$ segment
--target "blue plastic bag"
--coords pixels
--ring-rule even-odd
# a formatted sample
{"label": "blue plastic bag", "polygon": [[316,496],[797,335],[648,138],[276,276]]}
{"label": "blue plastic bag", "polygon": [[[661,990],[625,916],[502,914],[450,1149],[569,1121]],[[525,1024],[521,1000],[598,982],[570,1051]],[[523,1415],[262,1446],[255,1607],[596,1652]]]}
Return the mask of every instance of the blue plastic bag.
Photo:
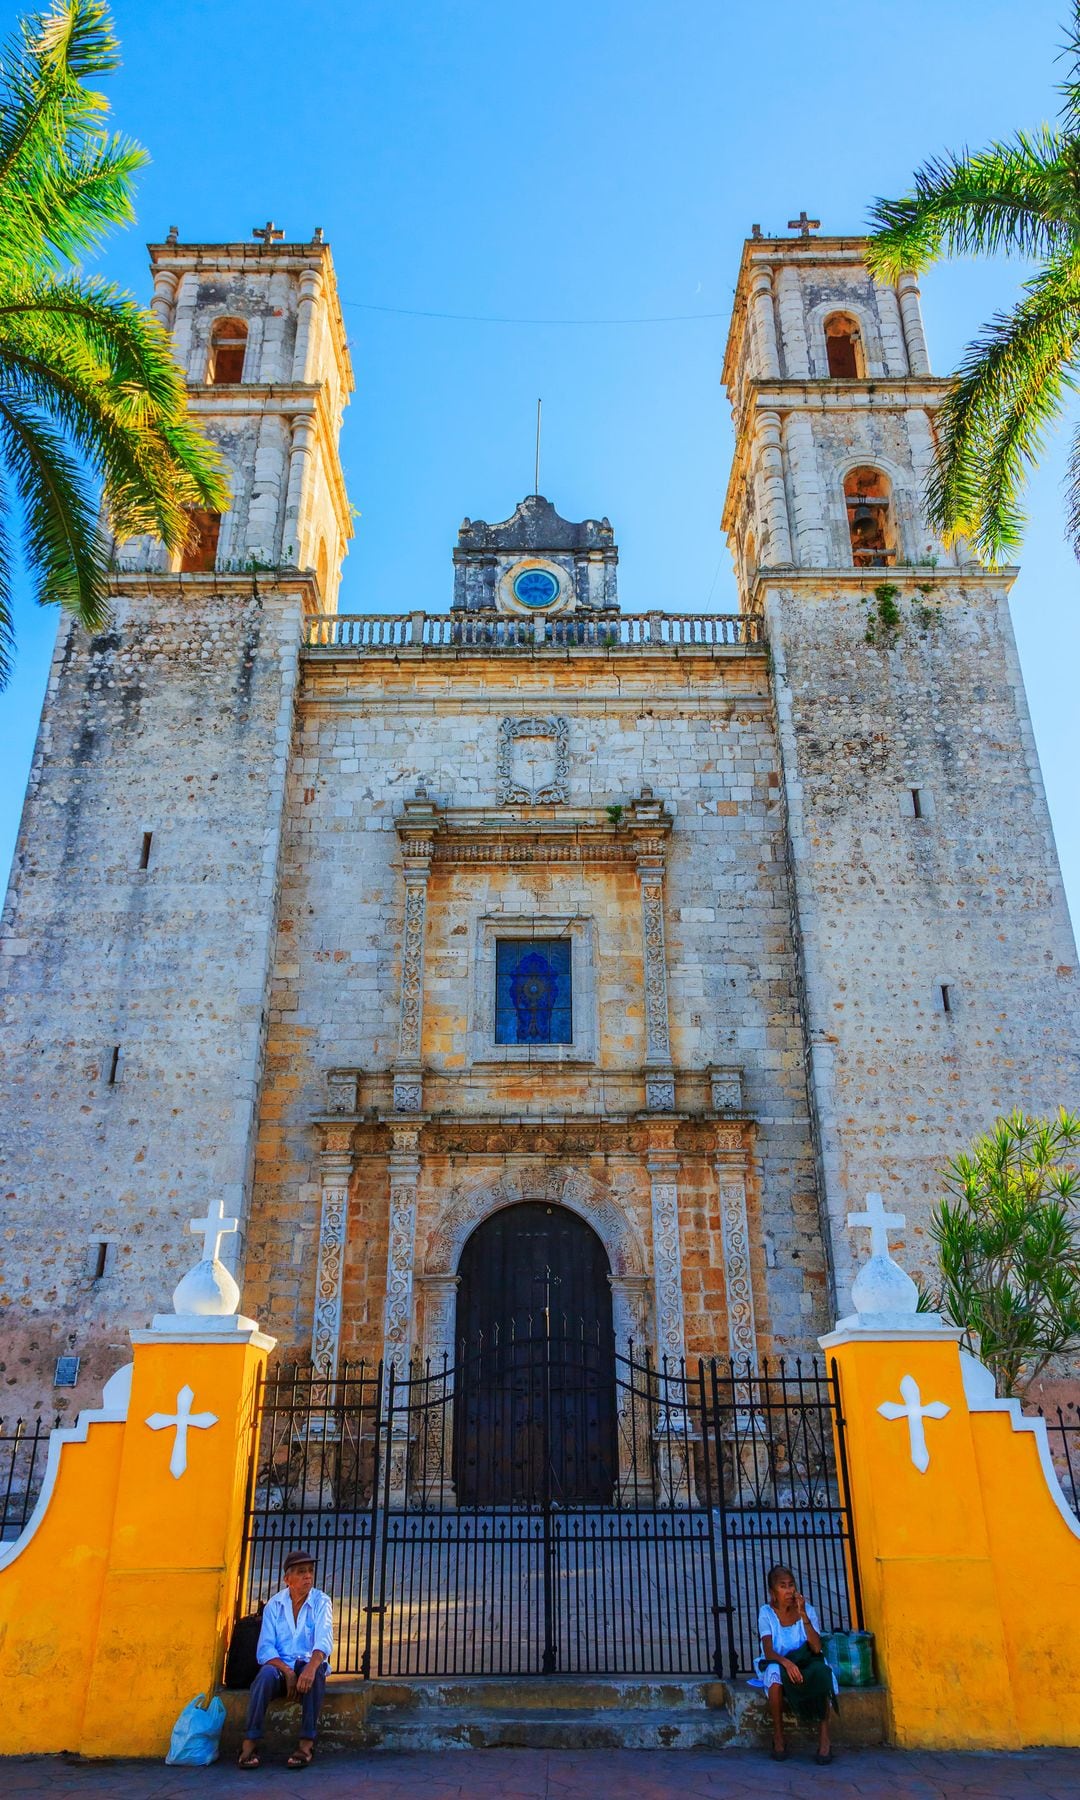
{"label": "blue plastic bag", "polygon": [[184,1707],[172,1731],[169,1752],[165,1760],[168,1765],[205,1766],[217,1760],[219,1742],[226,1715],[226,1709],[220,1697],[215,1697],[205,1709],[201,1703],[206,1697],[201,1693]]}

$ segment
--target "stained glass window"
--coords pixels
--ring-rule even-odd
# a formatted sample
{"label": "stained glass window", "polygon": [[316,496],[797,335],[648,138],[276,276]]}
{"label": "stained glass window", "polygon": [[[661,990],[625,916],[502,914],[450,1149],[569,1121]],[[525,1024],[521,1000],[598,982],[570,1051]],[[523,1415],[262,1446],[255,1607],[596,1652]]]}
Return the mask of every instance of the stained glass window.
{"label": "stained glass window", "polygon": [[496,1044],[572,1044],[571,944],[569,938],[550,939],[500,939],[496,941]]}

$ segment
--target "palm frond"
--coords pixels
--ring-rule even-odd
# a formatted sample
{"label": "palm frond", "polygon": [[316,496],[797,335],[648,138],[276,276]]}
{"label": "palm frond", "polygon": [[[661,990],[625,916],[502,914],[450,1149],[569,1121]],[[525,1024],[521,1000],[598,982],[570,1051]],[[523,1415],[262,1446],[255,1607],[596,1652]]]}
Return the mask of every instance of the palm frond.
{"label": "palm frond", "polygon": [[1068,132],[1074,134],[1080,131],[1080,0],[1073,0],[1072,16],[1057,60],[1067,63],[1065,79],[1058,86],[1062,101],[1058,114]]}
{"label": "palm frond", "polygon": [[9,525],[6,492],[0,483],[0,692],[7,686],[13,667],[15,639],[14,626],[13,560],[9,538]]}
{"label": "palm frond", "polygon": [[1067,138],[1045,126],[1035,133],[1019,133],[1010,142],[994,144],[976,154],[945,155],[927,162],[914,176],[914,192],[898,200],[877,199],[871,210],[867,261],[874,274],[893,281],[906,269],[921,270],[944,254],[1012,254],[1027,258],[1058,255],[1075,241],[1080,213]]}
{"label": "palm frond", "polygon": [[1073,383],[1071,367],[1080,339],[1080,270],[1070,259],[1058,259],[1026,285],[1025,297],[1011,314],[998,314],[965,353],[954,383],[937,413],[938,449],[926,496],[930,520],[945,537],[968,536],[980,554],[994,563],[1017,548],[1023,523],[1019,500],[1026,469],[1041,448],[1047,426],[1056,418]]}
{"label": "palm frond", "polygon": [[108,617],[108,547],[97,523],[97,512],[91,487],[66,448],[61,435],[18,395],[8,389],[0,389],[0,449],[13,477],[21,506],[26,563],[39,603],[57,602],[76,616],[89,631],[100,632]]}

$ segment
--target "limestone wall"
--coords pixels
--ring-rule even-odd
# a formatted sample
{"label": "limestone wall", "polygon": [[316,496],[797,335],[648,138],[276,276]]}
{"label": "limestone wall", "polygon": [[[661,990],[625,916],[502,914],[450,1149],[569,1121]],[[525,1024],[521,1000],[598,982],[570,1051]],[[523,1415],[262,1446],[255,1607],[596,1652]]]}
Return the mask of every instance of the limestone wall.
{"label": "limestone wall", "polygon": [[[777,754],[763,657],[484,657],[412,651],[399,659],[307,663],[290,805],[246,1297],[288,1351],[310,1344],[318,1218],[318,1139],[311,1120],[325,1108],[325,1070],[340,1065],[362,1069],[360,1111],[387,1110],[398,1028],[403,891],[396,818],[419,780],[440,805],[496,808],[495,756],[501,718],[559,713],[569,719],[570,807],[626,805],[647,781],[674,814],[666,880],[666,932],[673,1063],[698,1083],[680,1081],[679,1104],[699,1113],[708,1103],[707,1065],[742,1064],[748,1109],[757,1119],[750,1202],[760,1325],[765,1345],[807,1345],[824,1313],[824,1260],[817,1218],[791,946]],[[595,867],[572,859],[556,864],[434,867],[427,902],[423,1061],[427,1069],[417,1236],[419,1246],[476,1154],[475,1136],[454,1148],[451,1123],[490,1118],[495,1166],[504,1170],[524,1154],[583,1169],[621,1192],[646,1247],[651,1233],[646,1139],[639,1121],[645,1048],[640,897],[635,870]],[[591,1067],[496,1067],[472,1059],[469,1036],[479,917],[500,912],[587,916],[595,924],[598,1056]],[[378,1354],[385,1283],[386,1143],[367,1131],[353,1182],[343,1305],[349,1354]],[[716,1175],[707,1147],[683,1140],[684,1283],[688,1341],[694,1350],[726,1349]]]}
{"label": "limestone wall", "polygon": [[[277,893],[280,833],[297,666],[301,594],[285,591],[253,599],[250,585],[189,576],[121,597],[110,634],[92,641],[65,624],[54,659],[0,942],[4,985],[0,1030],[2,1269],[0,1273],[0,1413],[77,1408],[121,1359],[127,1331],[163,1308],[193,1249],[186,1222],[219,1197],[242,1217],[248,1191]],[[58,1354],[83,1356],[78,1389],[52,1390]],[[145,833],[152,833],[147,868],[140,868]]]}
{"label": "limestone wall", "polygon": [[1039,1114],[1080,1102],[1076,954],[1009,619],[1005,583],[976,570],[954,573],[879,573],[895,590],[899,625],[886,631],[873,587],[829,582],[769,586],[766,597],[807,997],[807,1025],[831,1233],[844,1312],[850,1271],[845,1212],[871,1187],[903,1206],[910,1220],[904,1262],[916,1273],[930,1272],[933,1254],[925,1228],[946,1159],[1015,1105]]}

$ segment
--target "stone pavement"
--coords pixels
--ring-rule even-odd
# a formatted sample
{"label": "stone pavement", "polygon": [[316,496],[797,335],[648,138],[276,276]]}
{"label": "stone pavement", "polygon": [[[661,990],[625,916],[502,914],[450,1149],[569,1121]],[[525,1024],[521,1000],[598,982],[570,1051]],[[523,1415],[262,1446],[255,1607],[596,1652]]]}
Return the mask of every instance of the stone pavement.
{"label": "stone pavement", "polygon": [[372,1795],[372,1800],[604,1800],[721,1800],[914,1800],[1080,1800],[1080,1751],[1031,1751],[1018,1754],[906,1754],[885,1750],[852,1751],[825,1770],[801,1756],[778,1766],[762,1752],[493,1751],[406,1755],[330,1755],[308,1773],[292,1774],[279,1763],[250,1775],[222,1762],[208,1769],[173,1769],[145,1763],[92,1763],[66,1757],[0,1759],[0,1788],[5,1800],[72,1797],[102,1800],[181,1800],[204,1795],[213,1800],[244,1794],[251,1800],[283,1800],[304,1794],[326,1800]]}

